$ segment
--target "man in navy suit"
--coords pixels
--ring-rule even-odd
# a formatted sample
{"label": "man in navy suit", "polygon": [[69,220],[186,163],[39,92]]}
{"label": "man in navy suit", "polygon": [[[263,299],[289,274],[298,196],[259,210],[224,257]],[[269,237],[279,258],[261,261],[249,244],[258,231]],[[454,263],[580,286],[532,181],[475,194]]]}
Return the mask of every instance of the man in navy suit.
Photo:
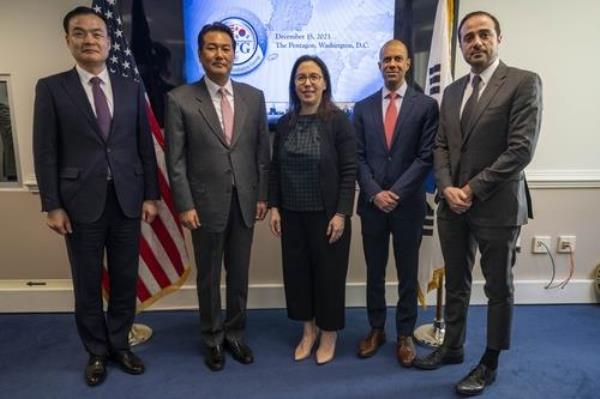
{"label": "man in navy suit", "polygon": [[[75,300],[75,315],[78,332],[89,355],[84,375],[89,386],[99,385],[106,377],[106,364],[109,356],[130,374],[141,374],[144,370],[144,363],[129,350],[128,334],[135,315],[140,219],[151,224],[157,212],[155,200],[159,199],[155,154],[145,111],[145,102],[141,85],[108,72],[106,66],[110,43],[105,18],[87,7],[77,7],[66,15],[63,22],[67,45],[77,63],[74,69],[39,80],[37,85],[34,118],[34,160],[43,211],[47,212],[47,223],[50,228],[65,237],[72,272]],[[102,264],[105,250],[110,282],[110,297],[106,314],[104,314],[101,288]]]}
{"label": "man in navy suit", "polygon": [[408,86],[405,77],[411,63],[406,45],[398,40],[390,40],[381,47],[379,64],[384,81],[384,88],[357,103],[354,110],[354,121],[358,137],[358,181],[360,188],[357,211],[361,218],[363,246],[367,268],[367,303],[368,317],[371,329],[368,335],[360,342],[358,356],[364,358],[372,356],[385,341],[384,327],[386,316],[385,285],[385,270],[388,259],[389,239],[392,235],[398,282],[398,299],[396,313],[397,344],[396,355],[402,366],[410,367],[415,357],[415,348],[411,337],[417,319],[417,285],[419,249],[426,210],[424,182],[432,167],[432,146],[438,123],[438,107],[434,100]]}

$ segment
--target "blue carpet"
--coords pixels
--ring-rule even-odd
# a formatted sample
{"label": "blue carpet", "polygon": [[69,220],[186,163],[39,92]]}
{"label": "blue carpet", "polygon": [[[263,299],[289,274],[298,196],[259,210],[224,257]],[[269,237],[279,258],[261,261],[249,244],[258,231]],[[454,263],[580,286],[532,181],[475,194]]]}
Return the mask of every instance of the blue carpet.
{"label": "blue carpet", "polygon": [[[155,334],[151,341],[134,349],[146,361],[147,371],[143,376],[129,376],[111,364],[107,381],[99,387],[89,389],[83,382],[82,371],[87,358],[77,337],[73,317],[69,314],[44,314],[0,315],[0,398],[19,398],[253,398],[455,398],[454,385],[478,360],[484,348],[485,336],[485,307],[472,306],[469,315],[469,330],[465,364],[448,366],[430,372],[400,368],[394,356],[394,343],[390,341],[372,359],[362,360],[355,356],[357,342],[367,330],[366,311],[360,308],[347,309],[347,328],[339,336],[336,360],[324,366],[318,366],[310,359],[296,364],[292,359],[292,352],[300,333],[300,325],[288,320],[284,310],[252,310],[248,317],[247,340],[255,352],[255,364],[248,366],[241,365],[227,356],[225,370],[217,373],[209,372],[204,365],[198,336],[199,320],[196,312],[187,311],[165,312],[148,312],[139,316],[137,321],[151,325]],[[515,308],[513,343],[511,351],[502,353],[497,381],[486,391],[485,398],[600,398],[600,307],[596,305],[566,305],[562,306],[519,306]],[[432,321],[432,309],[420,313],[419,324]],[[388,337],[394,337],[393,314],[390,309],[387,332]],[[420,354],[426,353],[428,349],[418,348]]]}

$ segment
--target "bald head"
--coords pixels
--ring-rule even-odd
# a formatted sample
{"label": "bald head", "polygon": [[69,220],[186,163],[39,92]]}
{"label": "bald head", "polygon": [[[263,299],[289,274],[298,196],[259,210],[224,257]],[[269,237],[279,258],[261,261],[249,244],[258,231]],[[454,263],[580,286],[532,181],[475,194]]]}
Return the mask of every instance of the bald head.
{"label": "bald head", "polygon": [[401,47],[403,48],[405,53],[408,55],[408,48],[405,43],[400,40],[396,39],[392,39],[383,44],[383,45],[380,50],[379,55],[380,62],[382,60],[384,52],[385,51],[387,47],[392,46],[397,47]]}
{"label": "bald head", "polygon": [[378,64],[383,77],[385,86],[391,91],[395,91],[400,88],[404,82],[406,72],[410,69],[411,61],[408,55],[408,48],[402,41],[395,39],[385,42],[380,51],[380,59]]}

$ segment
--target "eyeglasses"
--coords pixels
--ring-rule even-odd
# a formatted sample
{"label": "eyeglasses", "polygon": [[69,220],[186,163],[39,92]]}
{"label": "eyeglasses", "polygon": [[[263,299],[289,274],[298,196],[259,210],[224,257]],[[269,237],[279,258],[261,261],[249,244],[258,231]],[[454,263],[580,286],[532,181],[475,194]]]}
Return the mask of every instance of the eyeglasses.
{"label": "eyeglasses", "polygon": [[304,84],[308,81],[307,80],[311,83],[315,83],[319,82],[322,78],[322,76],[318,74],[314,73],[311,74],[307,75],[297,75],[295,78],[295,82],[298,84]]}

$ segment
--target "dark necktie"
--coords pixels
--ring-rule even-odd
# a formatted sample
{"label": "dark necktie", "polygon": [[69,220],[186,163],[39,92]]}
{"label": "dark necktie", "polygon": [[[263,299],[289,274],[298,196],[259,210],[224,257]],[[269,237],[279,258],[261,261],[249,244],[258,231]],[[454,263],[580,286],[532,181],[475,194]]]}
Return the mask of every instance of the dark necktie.
{"label": "dark necktie", "polygon": [[112,117],[111,116],[110,111],[106,97],[103,91],[100,86],[102,81],[99,77],[94,77],[89,80],[92,85],[92,91],[93,95],[97,121],[99,125],[102,135],[105,140],[107,139],[110,131],[111,121]]}
{"label": "dark necktie", "polygon": [[465,135],[472,121],[471,120],[473,117],[476,106],[479,98],[480,90],[481,77],[478,75],[474,75],[471,82],[472,86],[472,91],[471,95],[464,106],[461,118],[461,127],[463,135]]}

